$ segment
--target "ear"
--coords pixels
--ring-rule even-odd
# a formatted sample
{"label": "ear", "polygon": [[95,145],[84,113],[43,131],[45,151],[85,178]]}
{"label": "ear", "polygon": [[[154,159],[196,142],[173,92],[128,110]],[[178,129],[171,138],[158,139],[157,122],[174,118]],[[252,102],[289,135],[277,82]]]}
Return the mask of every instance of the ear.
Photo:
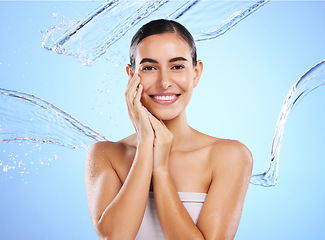
{"label": "ear", "polygon": [[130,64],[129,63],[126,67],[126,71],[128,76],[131,77],[133,77],[134,73],[132,68]]}
{"label": "ear", "polygon": [[199,81],[200,80],[203,69],[203,63],[200,59],[199,61],[198,59],[197,64],[194,69],[195,73],[193,87],[194,85],[194,88],[198,85]]}

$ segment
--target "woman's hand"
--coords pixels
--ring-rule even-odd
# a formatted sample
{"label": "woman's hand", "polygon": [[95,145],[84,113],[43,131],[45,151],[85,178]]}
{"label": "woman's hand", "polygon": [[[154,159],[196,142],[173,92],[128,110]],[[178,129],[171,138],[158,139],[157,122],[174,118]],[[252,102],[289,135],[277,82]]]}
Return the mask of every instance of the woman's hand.
{"label": "woman's hand", "polygon": [[168,162],[171,148],[173,140],[173,135],[168,129],[164,123],[160,120],[160,121],[156,118],[150,114],[149,118],[153,129],[154,131],[155,138],[154,139],[154,167],[153,171],[164,171],[168,172]]}
{"label": "woman's hand", "polygon": [[144,140],[148,140],[153,141],[154,137],[154,133],[151,125],[149,119],[149,112],[142,104],[140,100],[143,89],[143,87],[140,83],[140,76],[136,73],[132,76],[130,76],[125,94],[126,101],[128,109],[129,116],[134,126],[138,136],[139,142]]}

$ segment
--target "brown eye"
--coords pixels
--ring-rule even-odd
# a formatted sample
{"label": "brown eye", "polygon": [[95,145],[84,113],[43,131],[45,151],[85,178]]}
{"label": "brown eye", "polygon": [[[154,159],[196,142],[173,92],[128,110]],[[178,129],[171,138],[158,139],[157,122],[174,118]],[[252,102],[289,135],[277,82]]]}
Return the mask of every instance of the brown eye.
{"label": "brown eye", "polygon": [[176,65],[172,67],[172,69],[177,70],[181,70],[185,68],[185,66],[181,65]]}
{"label": "brown eye", "polygon": [[150,71],[155,70],[155,67],[153,66],[146,66],[141,69],[144,71]]}

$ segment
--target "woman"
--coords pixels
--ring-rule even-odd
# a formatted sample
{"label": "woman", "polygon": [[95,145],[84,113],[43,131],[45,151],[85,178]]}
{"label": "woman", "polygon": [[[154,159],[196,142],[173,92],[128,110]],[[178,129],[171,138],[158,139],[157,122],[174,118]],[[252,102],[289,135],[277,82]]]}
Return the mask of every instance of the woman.
{"label": "woman", "polygon": [[199,82],[203,67],[202,61],[196,59],[196,48],[193,38],[186,28],[176,22],[167,20],[157,20],[144,25],[133,37],[130,49],[130,64],[126,68],[129,79],[125,95],[130,118],[135,128],[136,133],[117,142],[97,142],[89,149],[86,162],[86,186],[89,209],[93,225],[100,239],[230,239],[234,238],[240,220],[242,209],[252,170],[252,158],[248,149],[238,141],[215,138],[196,131],[188,125],[186,118],[186,107],[190,100],[193,90]]}

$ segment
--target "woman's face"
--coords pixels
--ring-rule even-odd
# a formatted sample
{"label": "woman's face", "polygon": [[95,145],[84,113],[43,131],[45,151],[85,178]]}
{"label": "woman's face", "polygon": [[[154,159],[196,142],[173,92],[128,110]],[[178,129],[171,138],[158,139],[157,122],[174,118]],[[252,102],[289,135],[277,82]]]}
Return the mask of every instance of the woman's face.
{"label": "woman's face", "polygon": [[190,46],[177,34],[173,33],[165,33],[149,36],[142,40],[138,45],[136,50],[135,65],[134,72],[139,74],[141,80],[140,82],[143,86],[143,91],[141,101],[144,106],[155,116],[159,119],[166,120],[170,120],[178,116],[183,113],[192,96],[193,89],[199,81],[202,70],[202,62],[198,61],[196,68],[193,65]]}

